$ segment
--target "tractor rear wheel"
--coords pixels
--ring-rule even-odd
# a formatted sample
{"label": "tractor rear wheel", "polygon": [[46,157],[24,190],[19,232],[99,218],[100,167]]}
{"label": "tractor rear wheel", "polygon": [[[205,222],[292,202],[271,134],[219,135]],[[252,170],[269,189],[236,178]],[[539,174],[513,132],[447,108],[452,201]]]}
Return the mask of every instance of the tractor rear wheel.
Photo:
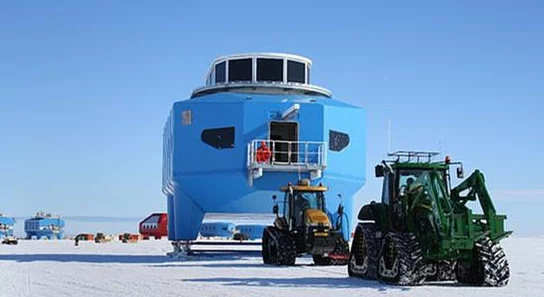
{"label": "tractor rear wheel", "polygon": [[391,232],[385,236],[379,256],[378,265],[378,278],[384,282],[401,285],[417,285],[422,284],[425,280],[425,266],[423,260],[421,248],[414,235],[409,233],[406,234]]}
{"label": "tractor rear wheel", "polygon": [[375,237],[376,228],[374,224],[360,224],[356,229],[349,258],[348,267],[348,274],[351,276],[358,276],[367,279],[376,279],[377,275],[378,251],[377,243]]}
{"label": "tractor rear wheel", "polygon": [[510,274],[508,261],[502,247],[497,243],[493,243],[490,238],[486,237],[476,242],[474,249],[475,256],[475,260],[473,263],[467,262],[458,262],[456,269],[457,280],[461,283],[486,286],[499,287],[504,286],[508,284]]}
{"label": "tractor rear wheel", "polygon": [[264,264],[274,264],[276,263],[275,256],[277,253],[276,248],[276,244],[273,239],[270,235],[268,228],[263,229],[262,244],[262,256]]}

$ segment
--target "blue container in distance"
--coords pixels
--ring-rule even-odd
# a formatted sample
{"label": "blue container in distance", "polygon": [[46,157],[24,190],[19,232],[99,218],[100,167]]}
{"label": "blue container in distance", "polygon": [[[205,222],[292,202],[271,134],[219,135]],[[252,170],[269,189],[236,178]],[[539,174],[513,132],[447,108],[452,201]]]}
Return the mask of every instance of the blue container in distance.
{"label": "blue container in distance", "polygon": [[[313,63],[308,59],[297,55],[268,53],[222,56],[213,62],[208,72],[205,86],[194,90],[190,99],[174,103],[166,123],[163,136],[163,192],[167,198],[168,220],[168,236],[171,241],[188,241],[196,239],[205,213],[270,213],[273,205],[272,195],[283,196],[278,189],[290,182],[295,183],[302,178],[309,178],[314,186],[321,183],[330,189],[325,193],[327,212],[334,213],[340,202],[338,194],[342,197],[347,222],[342,226],[344,237],[348,238],[353,220],[354,196],[365,184],[365,114],[364,109],[333,99],[331,92],[324,88],[310,84],[310,69]],[[268,149],[263,153],[260,146]]]}
{"label": "blue container in distance", "polygon": [[14,224],[15,222],[14,218],[7,217],[0,213],[0,239],[3,239],[7,237],[12,237],[13,235]]}

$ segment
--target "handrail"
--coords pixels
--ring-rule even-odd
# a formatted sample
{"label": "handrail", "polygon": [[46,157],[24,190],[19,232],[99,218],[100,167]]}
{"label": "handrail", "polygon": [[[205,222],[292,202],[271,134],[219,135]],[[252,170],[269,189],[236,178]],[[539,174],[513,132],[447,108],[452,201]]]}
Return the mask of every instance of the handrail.
{"label": "handrail", "polygon": [[[278,166],[290,166],[323,169],[326,165],[326,143],[318,141],[294,141],[272,140],[265,140],[257,139],[252,141],[248,144],[247,167],[259,167],[264,168]],[[264,160],[258,157],[259,151],[269,150],[269,157]]]}

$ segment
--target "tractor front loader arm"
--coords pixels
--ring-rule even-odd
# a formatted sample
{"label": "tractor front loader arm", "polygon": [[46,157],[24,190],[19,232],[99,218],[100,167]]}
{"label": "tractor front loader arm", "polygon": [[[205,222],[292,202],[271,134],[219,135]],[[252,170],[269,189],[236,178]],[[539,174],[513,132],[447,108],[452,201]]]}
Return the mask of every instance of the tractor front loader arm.
{"label": "tractor front loader arm", "polygon": [[[479,170],[475,170],[471,175],[457,186],[451,190],[451,196],[452,200],[457,202],[463,205],[465,205],[467,201],[474,201],[478,198],[480,204],[485,215],[488,219],[494,216],[496,212],[494,205],[485,185],[485,179],[483,174]],[[461,196],[460,193],[467,190],[469,191],[465,196]]]}
{"label": "tractor front loader arm", "polygon": [[[477,198],[482,208],[483,215],[471,215],[469,221],[473,221],[485,226],[483,230],[485,232],[480,236],[488,236],[495,242],[510,235],[513,231],[505,231],[504,228],[505,215],[497,215],[494,205],[485,184],[485,179],[483,174],[479,170],[475,170],[471,175],[457,186],[451,190],[451,199],[456,204],[458,209],[466,208],[465,205],[467,201],[475,201]],[[462,196],[461,193],[465,191],[469,191],[466,195]]]}

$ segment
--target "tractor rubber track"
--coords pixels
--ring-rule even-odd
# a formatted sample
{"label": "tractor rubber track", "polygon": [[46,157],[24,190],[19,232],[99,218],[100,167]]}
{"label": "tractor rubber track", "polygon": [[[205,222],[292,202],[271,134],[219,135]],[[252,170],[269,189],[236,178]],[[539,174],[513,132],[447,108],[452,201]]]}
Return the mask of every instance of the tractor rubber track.
{"label": "tractor rubber track", "polygon": [[379,249],[375,237],[376,228],[374,224],[361,224],[356,230],[352,244],[352,249],[348,264],[348,274],[351,276],[356,276],[365,279],[371,279],[373,280],[377,278],[378,256]]}
{"label": "tractor rubber track", "polygon": [[[422,252],[421,248],[414,235],[409,233],[403,234],[404,233],[389,232],[384,239],[384,244],[380,252],[380,257],[378,263],[378,275],[379,279],[387,283],[401,285],[420,285],[426,280],[425,268],[425,264],[423,260]],[[392,275],[386,275],[382,271],[382,259],[387,248],[386,244],[388,242],[393,245],[396,251],[396,258],[397,264],[391,269]]]}
{"label": "tractor rubber track", "polygon": [[476,262],[474,263],[459,262],[456,271],[457,279],[460,283],[496,287],[504,286],[508,284],[510,274],[509,265],[502,247],[497,243],[493,243],[493,241],[487,237],[486,237],[476,242],[475,247]]}
{"label": "tractor rubber track", "polygon": [[426,262],[426,281],[448,281],[456,279],[455,272],[456,261],[448,261],[442,260],[440,261],[434,261]]}
{"label": "tractor rubber track", "polygon": [[296,250],[295,241],[287,234],[280,233],[278,237],[277,248],[277,264],[287,266],[294,266],[296,259]]}

